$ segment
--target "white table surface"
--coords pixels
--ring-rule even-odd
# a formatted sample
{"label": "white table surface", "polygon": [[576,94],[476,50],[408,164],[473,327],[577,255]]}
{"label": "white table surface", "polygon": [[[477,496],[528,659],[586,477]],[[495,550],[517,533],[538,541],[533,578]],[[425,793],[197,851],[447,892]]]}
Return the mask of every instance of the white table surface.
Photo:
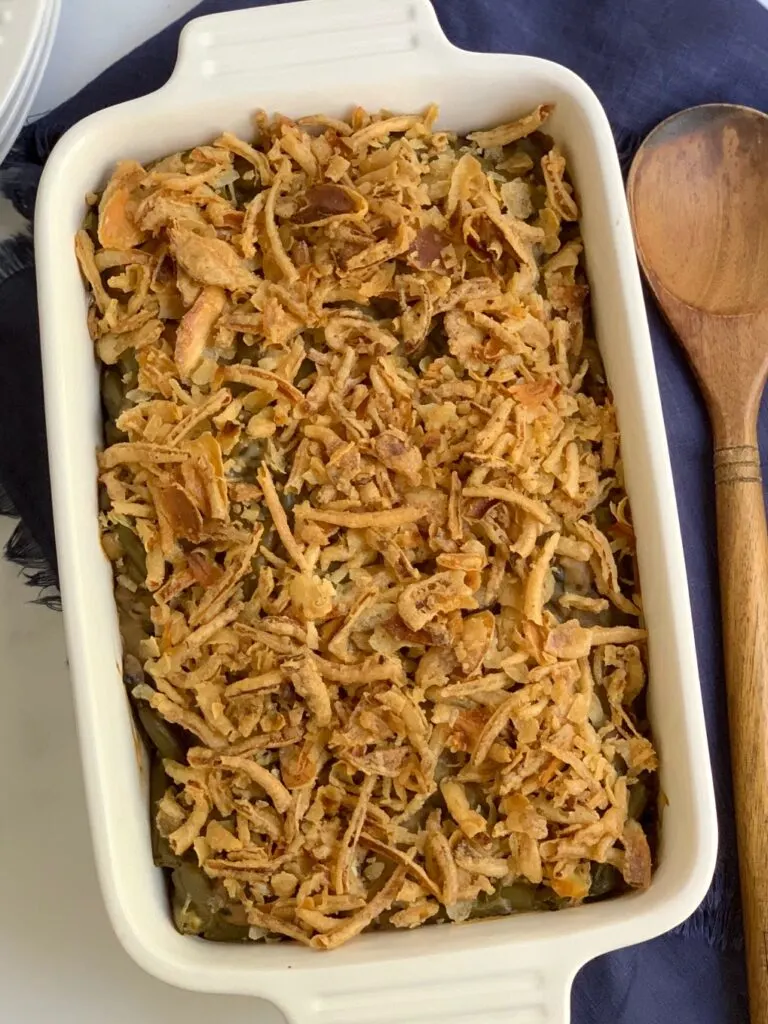
{"label": "white table surface", "polygon": [[[253,999],[197,995],[175,990],[145,975],[125,954],[110,929],[95,876],[60,614],[29,603],[35,594],[23,585],[14,567],[0,559],[0,888],[0,1023],[5,1024],[212,1024],[281,1024],[285,1018],[269,1004]],[[35,109],[41,113],[69,96],[110,63],[194,5],[194,0],[64,0],[58,39]],[[0,547],[13,531],[11,521],[0,518]]]}

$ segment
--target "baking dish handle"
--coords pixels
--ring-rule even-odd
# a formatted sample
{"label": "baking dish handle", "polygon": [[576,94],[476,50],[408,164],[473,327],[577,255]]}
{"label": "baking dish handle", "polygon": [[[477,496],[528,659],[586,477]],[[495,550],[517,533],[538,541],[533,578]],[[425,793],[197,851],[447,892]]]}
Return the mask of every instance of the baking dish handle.
{"label": "baking dish handle", "polygon": [[215,97],[250,87],[256,90],[261,83],[294,79],[299,87],[313,84],[334,71],[334,65],[360,62],[368,76],[377,69],[391,74],[410,68],[425,71],[454,49],[443,34],[430,0],[304,0],[300,2],[216,14],[193,20],[182,30],[176,68],[166,89]]}
{"label": "baking dish handle", "polygon": [[550,946],[547,960],[522,964],[518,956],[513,964],[490,950],[465,955],[448,966],[435,964],[431,957],[415,956],[405,973],[399,968],[396,983],[387,978],[386,971],[361,967],[360,972],[344,971],[339,973],[337,984],[333,987],[324,978],[313,992],[311,984],[280,995],[279,1003],[290,1024],[454,1024],[569,1024],[571,984],[578,968],[572,955],[565,960]]}

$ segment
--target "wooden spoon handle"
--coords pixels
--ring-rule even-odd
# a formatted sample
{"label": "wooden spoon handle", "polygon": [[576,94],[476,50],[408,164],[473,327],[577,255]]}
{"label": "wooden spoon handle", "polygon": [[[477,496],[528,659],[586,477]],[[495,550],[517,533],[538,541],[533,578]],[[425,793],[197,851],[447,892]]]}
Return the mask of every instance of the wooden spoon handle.
{"label": "wooden spoon handle", "polygon": [[756,444],[715,448],[715,467],[721,595],[732,766],[751,1017],[753,1024],[768,1023],[768,544],[759,452]]}

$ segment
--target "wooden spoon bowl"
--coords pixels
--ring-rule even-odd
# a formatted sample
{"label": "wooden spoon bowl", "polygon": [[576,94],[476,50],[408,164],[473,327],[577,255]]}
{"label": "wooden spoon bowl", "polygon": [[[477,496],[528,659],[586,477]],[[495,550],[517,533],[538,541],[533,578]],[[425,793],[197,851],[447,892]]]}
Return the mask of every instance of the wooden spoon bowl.
{"label": "wooden spoon bowl", "polygon": [[628,180],[628,197],[639,260],[660,307],[684,347],[705,396],[713,427],[721,596],[731,749],[751,1016],[754,1024],[768,1024],[768,542],[757,436],[757,415],[768,369],[768,116],[748,108],[715,103],[683,111],[662,123],[646,139],[635,157]]}

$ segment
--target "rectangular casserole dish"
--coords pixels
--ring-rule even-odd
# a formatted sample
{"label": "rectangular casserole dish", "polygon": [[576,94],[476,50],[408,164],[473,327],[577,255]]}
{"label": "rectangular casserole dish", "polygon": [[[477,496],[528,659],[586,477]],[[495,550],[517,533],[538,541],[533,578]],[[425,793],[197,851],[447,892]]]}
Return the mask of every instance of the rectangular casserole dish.
{"label": "rectangular casserole dish", "polygon": [[[439,1020],[564,1024],[568,1019],[571,978],[588,959],[614,948],[648,939],[676,925],[693,911],[708,890],[716,854],[716,820],[683,556],[665,434],[648,329],[617,157],[605,113],[585,83],[563,67],[530,57],[464,53],[445,40],[428,0],[315,0],[200,18],[182,33],[177,69],[160,92],[93,115],[66,134],[50,158],[41,183],[35,226],[47,422],[60,577],[97,866],[112,924],[126,949],[147,971],[174,985],[202,991],[262,996],[273,1001],[295,1024],[422,1024]],[[555,102],[550,132],[564,147],[583,208],[582,224],[597,334],[618,411],[629,496],[632,502],[650,647],[650,714],[661,761],[661,784],[666,800],[657,871],[649,890],[553,914],[531,914],[458,926],[366,935],[327,957],[292,945],[221,945],[177,934],[171,920],[162,873],[153,867],[150,848],[146,759],[134,731],[121,673],[121,647],[112,592],[112,571],[99,543],[95,452],[102,443],[98,372],[86,325],[86,295],[74,256],[73,239],[84,215],[83,195],[103,182],[117,159],[129,156],[145,161],[201,142],[225,129],[247,134],[254,107],[296,116],[312,112],[340,115],[352,104],[402,111],[420,109],[433,100],[441,105],[440,124],[460,132],[501,123],[543,102]]]}

